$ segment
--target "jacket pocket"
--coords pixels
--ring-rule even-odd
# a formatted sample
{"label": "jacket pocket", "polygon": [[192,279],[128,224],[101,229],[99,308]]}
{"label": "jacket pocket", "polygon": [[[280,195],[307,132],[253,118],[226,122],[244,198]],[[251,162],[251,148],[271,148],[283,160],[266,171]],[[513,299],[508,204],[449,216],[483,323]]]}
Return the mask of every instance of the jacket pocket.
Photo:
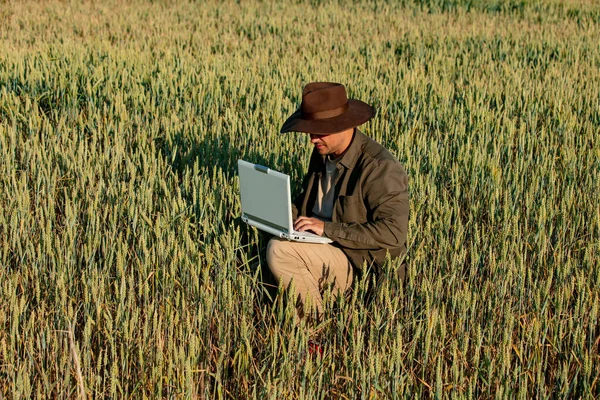
{"label": "jacket pocket", "polygon": [[339,196],[337,202],[336,211],[339,222],[352,223],[352,222],[361,223],[367,222],[366,216],[368,215],[362,198],[356,194],[352,196]]}

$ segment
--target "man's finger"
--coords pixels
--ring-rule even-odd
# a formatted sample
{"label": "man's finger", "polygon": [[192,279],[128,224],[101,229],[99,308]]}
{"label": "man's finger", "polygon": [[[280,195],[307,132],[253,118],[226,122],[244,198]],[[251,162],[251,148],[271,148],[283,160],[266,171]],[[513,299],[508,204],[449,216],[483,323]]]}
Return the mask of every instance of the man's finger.
{"label": "man's finger", "polygon": [[310,221],[303,220],[301,221],[300,221],[296,224],[295,229],[299,231],[303,231],[304,230],[311,225]]}
{"label": "man's finger", "polygon": [[311,219],[309,218],[304,216],[300,216],[302,217],[297,218],[295,222],[294,221],[294,226],[301,226],[307,223]]}

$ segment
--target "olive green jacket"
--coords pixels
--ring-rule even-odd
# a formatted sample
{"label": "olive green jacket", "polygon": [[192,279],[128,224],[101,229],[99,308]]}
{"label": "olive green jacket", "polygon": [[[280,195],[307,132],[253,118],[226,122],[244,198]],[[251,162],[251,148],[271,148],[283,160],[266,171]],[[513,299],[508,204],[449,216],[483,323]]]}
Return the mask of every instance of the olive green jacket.
{"label": "olive green jacket", "polygon": [[[404,168],[388,150],[355,128],[354,137],[349,147],[337,164],[338,173],[335,184],[334,208],[331,222],[325,222],[324,235],[333,240],[335,245],[342,249],[356,269],[362,271],[365,262],[378,270],[385,260],[388,251],[393,259],[400,256],[406,252],[407,232],[409,213],[408,178]],[[304,179],[301,194],[292,202],[293,218],[296,219],[298,215],[311,216],[319,182],[325,167],[325,157],[320,155],[315,149],[312,154],[307,174]]]}

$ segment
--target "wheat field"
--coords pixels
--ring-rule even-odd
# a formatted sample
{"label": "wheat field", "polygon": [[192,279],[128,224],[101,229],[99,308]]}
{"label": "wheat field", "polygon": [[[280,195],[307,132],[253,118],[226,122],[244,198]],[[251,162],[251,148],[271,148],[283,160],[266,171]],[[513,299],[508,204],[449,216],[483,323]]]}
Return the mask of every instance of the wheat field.
{"label": "wheat field", "polygon": [[[600,185],[600,4],[593,1],[474,0],[241,2],[0,1],[0,398],[300,398],[304,399],[447,398],[591,398],[600,397]],[[241,223],[236,162],[240,157],[289,173],[296,193],[312,148],[304,134],[277,134],[282,123],[299,105],[303,84],[319,80],[345,83],[350,96],[374,105],[378,114],[361,129],[391,150],[408,170],[411,202],[406,282],[390,279],[373,291],[372,276],[365,274],[345,299],[326,295],[325,314],[319,324],[296,324],[291,294],[273,286],[265,272],[265,249],[269,236]],[[323,355],[309,356],[306,343],[313,337],[323,342]],[[390,261],[384,270],[392,276],[399,261]]]}

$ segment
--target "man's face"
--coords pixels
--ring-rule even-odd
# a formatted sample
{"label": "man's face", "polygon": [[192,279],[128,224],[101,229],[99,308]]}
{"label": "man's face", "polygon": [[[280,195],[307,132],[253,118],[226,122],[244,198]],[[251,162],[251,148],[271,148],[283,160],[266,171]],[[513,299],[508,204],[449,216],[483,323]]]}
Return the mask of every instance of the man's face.
{"label": "man's face", "polygon": [[348,130],[335,133],[322,135],[310,134],[310,141],[321,155],[331,155],[335,158],[344,153],[352,140],[354,128]]}

